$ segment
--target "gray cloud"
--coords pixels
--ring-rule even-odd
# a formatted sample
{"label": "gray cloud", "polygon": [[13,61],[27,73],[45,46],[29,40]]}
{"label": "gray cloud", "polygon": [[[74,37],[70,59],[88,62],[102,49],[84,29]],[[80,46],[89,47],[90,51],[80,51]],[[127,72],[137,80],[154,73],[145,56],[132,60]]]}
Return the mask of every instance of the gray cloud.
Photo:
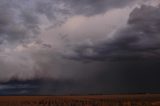
{"label": "gray cloud", "polygon": [[68,57],[72,59],[83,60],[119,60],[146,59],[159,59],[160,47],[160,42],[159,44],[160,39],[159,34],[159,30],[160,26],[159,25],[160,11],[160,7],[155,7],[143,5],[139,8],[134,9],[131,13],[127,24],[126,27],[116,32],[116,34],[109,40],[100,44],[91,46],[89,45],[81,45],[78,47],[74,47],[74,52],[76,55],[72,56]]}
{"label": "gray cloud", "polygon": [[80,1],[72,0],[67,1],[61,0],[48,0],[44,1],[40,0],[35,1],[27,0],[29,1],[21,0],[12,0],[14,1],[6,0],[1,2],[0,13],[1,17],[0,18],[0,39],[1,43],[6,41],[7,42],[11,43],[12,42],[24,42],[28,39],[29,39],[36,36],[39,31],[40,26],[43,22],[44,16],[52,23],[53,23],[53,26],[59,25],[63,23],[66,19],[68,17],[72,15],[91,15],[103,13],[107,11],[108,9],[112,8],[121,7],[126,5],[131,2],[128,0],[124,0],[118,3],[114,0],[104,0],[106,1],[100,0],[102,1],[96,0],[84,0]]}
{"label": "gray cloud", "polygon": [[88,16],[97,15],[95,14],[105,13],[106,11],[107,10],[115,8],[120,8],[124,6],[128,5],[135,2],[136,1],[138,0],[129,1],[131,0],[123,0],[119,1],[115,0],[83,0],[79,1],[73,0],[69,0],[65,2],[67,3],[66,4],[73,10],[70,11],[72,11],[76,14],[80,14]]}
{"label": "gray cloud", "polygon": [[[51,78],[51,82],[47,81],[35,88],[33,88],[33,94],[36,91],[45,93],[62,94],[66,93],[80,92],[104,92],[124,91],[128,88],[138,83],[137,86],[146,83],[148,77],[153,77],[149,85],[145,84],[139,87],[140,89],[147,85],[146,90],[151,85],[155,88],[156,84],[150,84],[158,79],[159,61],[154,60],[159,59],[160,48],[159,47],[159,29],[160,7],[142,6],[133,10],[130,15],[126,26],[124,27],[125,22],[128,17],[128,13],[133,9],[127,6],[135,5],[135,4],[142,0],[124,0],[119,1],[115,0],[44,0],[2,0],[0,6],[0,82],[7,81],[14,79],[22,80],[23,81],[31,79],[42,79],[42,80]],[[19,88],[25,95],[32,85],[28,86],[20,86],[7,90],[3,89],[3,90],[12,94],[13,92],[17,93]],[[146,75],[142,81],[138,81],[133,78],[137,76],[139,80],[144,72]],[[154,69],[154,75],[150,76],[151,72],[149,71]],[[44,86],[41,92],[40,87]],[[146,63],[142,60],[147,59]],[[146,64],[148,68],[144,68]],[[124,88],[120,88],[123,84]],[[153,60],[150,63],[149,60]],[[125,78],[128,80],[125,82]],[[26,82],[30,84],[32,82]],[[33,84],[37,82],[36,80]]]}
{"label": "gray cloud", "polygon": [[[38,26],[37,23],[38,23],[36,18],[31,12],[30,15],[23,12],[23,9],[20,7],[19,7],[21,4],[16,3],[12,1],[11,2],[7,1],[3,1],[1,2],[0,13],[1,17],[0,18],[0,37],[1,43],[6,43],[4,42],[11,43],[22,43],[26,41],[24,40],[29,40],[29,38],[34,36],[35,32],[39,31],[38,30]],[[31,20],[33,21],[30,21]]]}
{"label": "gray cloud", "polygon": [[[68,19],[78,15],[91,16],[104,13],[109,10],[113,8],[119,8],[125,6],[131,2],[127,0],[120,1],[122,2],[118,4],[115,0],[113,1],[109,0],[105,1],[92,0],[84,0],[80,1],[74,0],[43,0],[2,0],[0,6],[0,64],[1,62],[0,80],[7,80],[11,79],[15,77],[23,80],[27,79],[31,79],[35,77],[41,77],[43,74],[48,72],[45,77],[49,75],[49,73],[53,77],[68,76],[72,76],[74,74],[78,73],[81,68],[74,72],[71,63],[76,65],[74,66],[80,67],[84,64],[75,63],[71,60],[66,60],[65,58],[61,57],[57,50],[49,43],[46,41],[45,43],[40,37],[43,31],[46,31],[46,28],[54,25],[53,29],[59,25],[65,24],[65,22]],[[68,70],[73,70],[68,73],[72,74],[62,74],[64,68],[60,67],[63,65]],[[83,66],[87,69],[90,69],[91,66]],[[69,61],[69,65],[65,63]],[[53,38],[52,42],[56,41]],[[43,70],[48,70],[47,72]],[[59,34],[53,35],[55,36]],[[39,73],[37,76],[37,72]],[[50,69],[47,68],[50,67]],[[57,47],[60,48],[62,47]]]}

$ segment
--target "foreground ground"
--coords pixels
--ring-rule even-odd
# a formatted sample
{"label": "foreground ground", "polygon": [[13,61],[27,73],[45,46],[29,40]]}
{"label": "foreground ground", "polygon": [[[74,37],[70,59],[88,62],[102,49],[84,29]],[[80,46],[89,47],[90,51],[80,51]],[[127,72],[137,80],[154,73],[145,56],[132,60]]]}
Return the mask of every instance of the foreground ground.
{"label": "foreground ground", "polygon": [[98,95],[80,96],[0,96],[0,106],[160,106],[160,94],[142,94],[140,95]]}

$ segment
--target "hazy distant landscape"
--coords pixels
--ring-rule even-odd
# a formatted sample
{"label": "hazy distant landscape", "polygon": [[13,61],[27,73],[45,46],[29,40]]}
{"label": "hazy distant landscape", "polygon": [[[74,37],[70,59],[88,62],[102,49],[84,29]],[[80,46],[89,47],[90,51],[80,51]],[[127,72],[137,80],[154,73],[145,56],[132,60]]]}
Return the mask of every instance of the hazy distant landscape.
{"label": "hazy distant landscape", "polygon": [[[151,85],[145,86],[142,84],[142,86],[135,86],[136,88],[133,87],[133,85],[131,86],[132,82],[131,84],[127,84],[126,87],[131,89],[126,89],[125,87],[118,85],[120,86],[116,88],[112,88],[115,86],[110,86],[114,84],[112,84],[109,86],[103,86],[106,84],[101,85],[102,82],[99,82],[99,84],[89,83],[86,81],[82,83],[73,82],[72,80],[56,81],[58,80],[47,80],[37,79],[33,80],[24,80],[26,81],[13,80],[6,82],[1,82],[0,85],[0,96],[24,96],[35,95],[39,96],[46,95],[92,95],[96,95],[121,94],[147,94],[145,93],[154,94],[158,94],[159,92],[160,86],[159,88],[158,83],[157,81],[154,86],[153,84],[151,89]],[[157,86],[156,84],[157,82]]]}

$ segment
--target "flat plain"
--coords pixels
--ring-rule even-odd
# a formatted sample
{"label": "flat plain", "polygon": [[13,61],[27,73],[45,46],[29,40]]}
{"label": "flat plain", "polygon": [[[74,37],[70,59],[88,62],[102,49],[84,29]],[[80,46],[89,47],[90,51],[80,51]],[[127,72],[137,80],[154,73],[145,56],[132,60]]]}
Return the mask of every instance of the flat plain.
{"label": "flat plain", "polygon": [[96,95],[78,96],[0,96],[0,106],[160,106],[160,94],[135,94],[133,95]]}

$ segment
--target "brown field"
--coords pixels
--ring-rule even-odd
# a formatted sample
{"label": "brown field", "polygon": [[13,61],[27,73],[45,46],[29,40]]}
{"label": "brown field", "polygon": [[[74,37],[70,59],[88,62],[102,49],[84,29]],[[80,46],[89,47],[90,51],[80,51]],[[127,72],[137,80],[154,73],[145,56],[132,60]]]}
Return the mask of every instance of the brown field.
{"label": "brown field", "polygon": [[140,95],[98,95],[80,96],[0,96],[0,106],[160,106],[160,94],[142,94]]}

